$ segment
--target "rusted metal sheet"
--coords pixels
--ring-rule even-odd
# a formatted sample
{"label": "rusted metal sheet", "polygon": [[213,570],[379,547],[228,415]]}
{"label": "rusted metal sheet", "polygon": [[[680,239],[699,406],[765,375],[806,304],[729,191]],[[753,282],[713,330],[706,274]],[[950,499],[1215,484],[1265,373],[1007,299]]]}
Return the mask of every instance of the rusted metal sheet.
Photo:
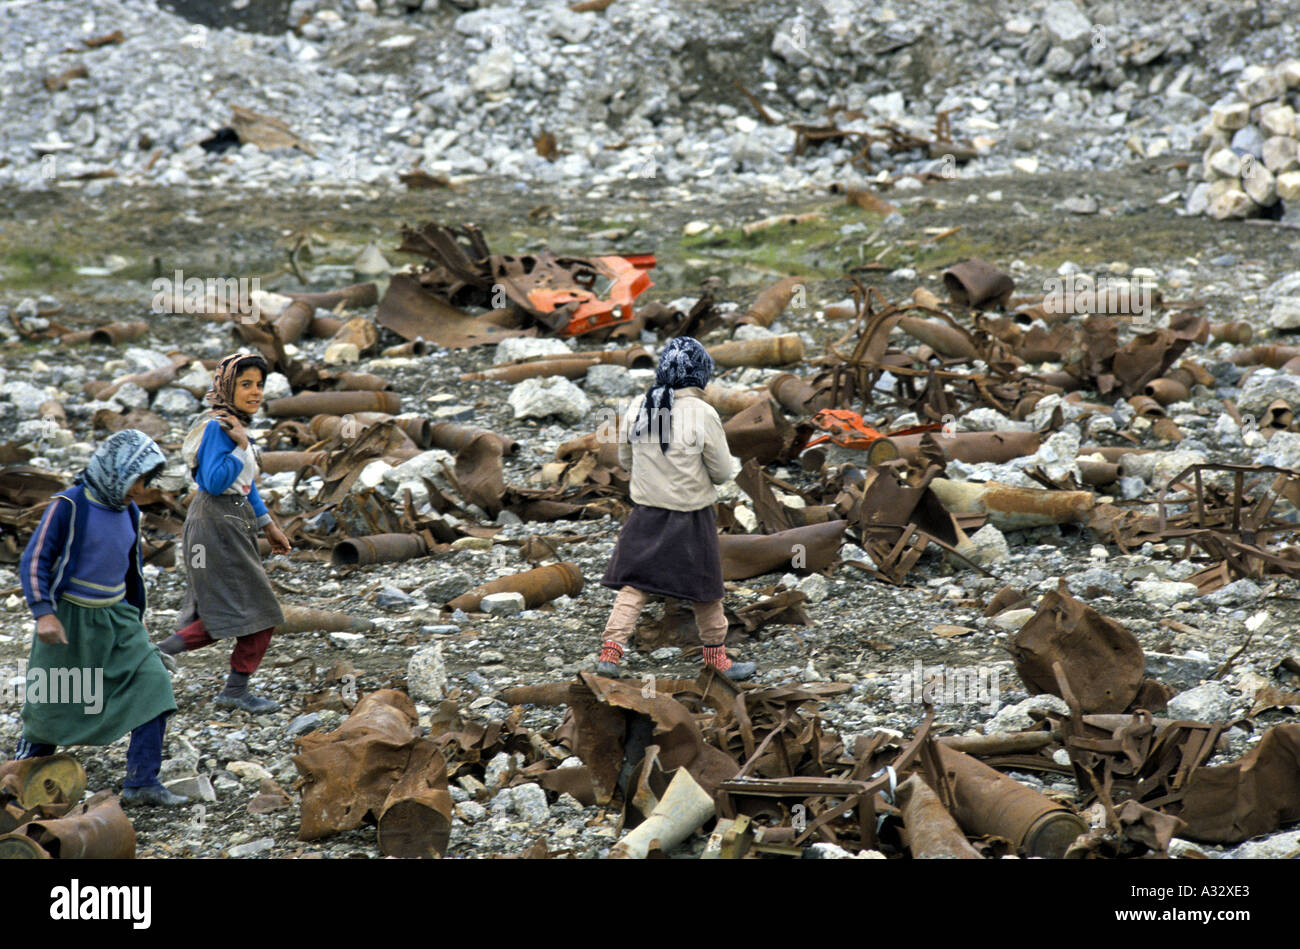
{"label": "rusted metal sheet", "polygon": [[1016,284],[1012,278],[984,260],[974,257],[948,268],[942,275],[944,285],[953,301],[962,306],[978,307],[991,302],[1005,307]]}
{"label": "rusted metal sheet", "polygon": [[1197,840],[1218,843],[1234,843],[1274,831],[1279,825],[1300,820],[1300,723],[1273,726],[1239,761],[1224,765],[1198,768],[1190,774],[1181,803],[1173,812],[1188,825],[1181,835]]}
{"label": "rusted metal sheet", "polygon": [[447,783],[446,762],[432,741],[419,741],[411,752],[404,772],[391,787],[378,817],[377,836],[380,852],[387,856],[411,858],[433,858],[443,856],[449,841],[453,806]]}
{"label": "rusted metal sheet", "polygon": [[122,810],[116,795],[108,791],[102,791],[70,810],[62,817],[30,821],[0,839],[0,859],[12,857],[38,857],[35,847],[54,859],[133,859],[136,852],[136,836],[131,822]]}
{"label": "rusted metal sheet", "polygon": [[762,465],[783,458],[790,452],[795,437],[794,429],[781,412],[775,410],[771,399],[765,396],[728,420],[723,426],[730,452],[742,461],[752,458]]}
{"label": "rusted metal sheet", "polygon": [[1060,694],[1053,668],[1054,663],[1061,663],[1084,711],[1090,713],[1115,713],[1125,711],[1137,695],[1145,666],[1144,654],[1135,637],[1119,623],[1102,615],[1061,589],[1045,594],[1035,614],[1015,635],[1013,649],[1017,672],[1031,693]]}

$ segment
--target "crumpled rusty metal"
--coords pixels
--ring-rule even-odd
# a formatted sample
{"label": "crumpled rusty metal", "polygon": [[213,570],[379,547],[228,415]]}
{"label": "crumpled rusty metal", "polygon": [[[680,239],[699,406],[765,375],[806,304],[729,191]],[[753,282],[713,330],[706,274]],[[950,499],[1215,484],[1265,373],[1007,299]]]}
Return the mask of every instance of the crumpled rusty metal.
{"label": "crumpled rusty metal", "polygon": [[945,287],[953,301],[962,306],[978,307],[991,302],[1005,307],[1016,284],[1011,277],[981,258],[973,258],[954,265],[943,272],[942,277]]}
{"label": "crumpled rusty metal", "polygon": [[1300,819],[1300,722],[1274,726],[1238,762],[1212,767],[1201,767],[1192,772],[1175,814],[1187,824],[1181,835],[1197,840],[1218,843],[1234,843],[1273,831],[1280,825]]}
{"label": "crumpled rusty metal", "polygon": [[497,343],[504,339],[528,335],[530,331],[503,327],[484,317],[475,317],[425,288],[417,278],[408,274],[394,274],[390,281],[376,315],[379,324],[409,341],[424,340],[446,348],[464,348]]}
{"label": "crumpled rusty metal", "polygon": [[424,742],[413,702],[404,692],[388,689],[364,695],[357,703],[350,716],[333,733],[313,732],[296,740],[301,751],[291,759],[302,776],[294,787],[302,790],[299,840],[313,840],[378,820],[398,779],[406,773],[419,744]]}
{"label": "crumpled rusty metal", "polygon": [[1090,713],[1121,712],[1127,709],[1137,696],[1145,665],[1144,654],[1134,635],[1118,623],[1071,596],[1062,588],[1044,595],[1035,614],[1015,635],[1012,648],[1018,674],[1031,693],[1049,693],[1061,696],[1052,664],[1061,663],[1084,711]]}
{"label": "crumpled rusty metal", "polygon": [[60,817],[28,821],[11,833],[0,837],[0,858],[40,858],[47,856],[56,859],[133,859],[136,852],[136,836],[131,822],[122,810],[117,795],[107,791],[101,791]]}
{"label": "crumpled rusty metal", "polygon": [[795,430],[781,412],[774,410],[774,404],[770,398],[763,397],[727,421],[723,426],[731,454],[743,461],[751,458],[762,464],[785,458],[790,451],[795,438]]}
{"label": "crumpled rusty metal", "polygon": [[391,787],[378,816],[377,839],[381,853],[387,856],[410,858],[428,858],[441,857],[449,843],[453,806],[447,783],[446,762],[433,741],[421,739],[412,750],[404,772]]}

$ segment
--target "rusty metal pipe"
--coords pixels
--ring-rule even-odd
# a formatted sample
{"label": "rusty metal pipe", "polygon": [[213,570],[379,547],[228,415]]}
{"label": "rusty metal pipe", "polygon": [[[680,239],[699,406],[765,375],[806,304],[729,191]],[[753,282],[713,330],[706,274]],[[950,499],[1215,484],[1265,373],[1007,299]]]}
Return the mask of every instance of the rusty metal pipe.
{"label": "rusty metal pipe", "polygon": [[963,829],[973,836],[996,835],[1010,840],[1019,853],[1032,857],[1060,858],[1076,837],[1088,830],[1087,824],[1077,815],[1043,795],[1000,773],[971,756],[937,742],[935,748],[952,796],[951,812]]}
{"label": "rusty metal pipe", "polygon": [[189,360],[178,361],[169,366],[125,376],[111,382],[88,382],[83,387],[83,391],[97,400],[109,400],[122,386],[133,382],[151,394],[155,393],[174,379],[178,372]]}
{"label": "rusty metal pipe", "polygon": [[88,341],[93,345],[114,345],[139,339],[149,332],[149,324],[145,321],[132,321],[107,324],[92,331]]}
{"label": "rusty metal pipe", "polygon": [[313,316],[309,326],[309,332],[314,338],[330,339],[342,329],[346,321],[340,318],[331,316]]}
{"label": "rusty metal pipe", "polygon": [[501,592],[517,592],[524,595],[526,609],[534,609],[562,595],[574,597],[582,592],[584,581],[580,568],[572,562],[562,562],[540,567],[518,574],[497,579],[481,585],[448,602],[447,607],[452,610],[459,609],[469,612],[478,611],[484,596]]}
{"label": "rusty metal pipe", "polygon": [[391,533],[349,538],[336,544],[331,551],[331,563],[335,565],[364,565],[401,562],[428,555],[428,544],[420,534]]}
{"label": "rusty metal pipe", "polygon": [[820,409],[829,407],[830,396],[828,392],[820,392],[809,382],[791,373],[784,373],[771,380],[769,387],[771,394],[786,411],[796,415],[811,414]]}
{"label": "rusty metal pipe", "polygon": [[1089,491],[1061,491],[1016,487],[995,482],[975,483],[936,478],[928,485],[948,511],[955,514],[985,514],[990,522],[1001,530],[1016,530],[1054,524],[1077,523],[1085,520],[1095,504],[1095,495]]}
{"label": "rusty metal pipe", "polygon": [[598,463],[606,467],[619,467],[618,444],[598,431],[562,443],[556,450],[556,461],[565,461],[582,454],[593,452],[597,454]]}
{"label": "rusty metal pipe", "polygon": [[461,374],[459,378],[463,381],[490,380],[516,382],[530,378],[560,376],[573,380],[583,378],[592,366],[598,364],[598,360],[580,356],[540,359],[490,368],[480,371]]}
{"label": "rusty metal pipe", "polygon": [[1280,368],[1292,359],[1300,356],[1300,347],[1275,344],[1255,345],[1248,349],[1238,351],[1230,356],[1230,361],[1239,366],[1262,365],[1276,369]]}
{"label": "rusty metal pipe", "polygon": [[1139,416],[1153,420],[1167,417],[1167,414],[1159,402],[1149,395],[1135,395],[1128,400],[1129,404]]}
{"label": "rusty metal pipe", "polygon": [[270,417],[305,417],[318,414],[337,415],[371,411],[395,414],[401,411],[401,399],[397,393],[389,391],[338,391],[334,392],[305,392],[289,397],[272,400],[266,404],[266,411]]}
{"label": "rusty metal pipe", "polygon": [[950,748],[972,755],[997,755],[1031,753],[1053,744],[1054,738],[1052,733],[1045,731],[1033,731],[1029,732],[999,733],[987,735],[963,736],[940,736],[935,740]]}
{"label": "rusty metal pipe", "polygon": [[801,361],[804,356],[803,340],[796,333],[748,340],[733,340],[707,348],[717,366],[724,368],[748,366],[759,367],[788,365]]}
{"label": "rusty metal pipe", "polygon": [[913,774],[897,788],[897,798],[907,835],[907,843],[913,859],[983,859],[967,840],[957,822],[944,807],[939,798],[917,774]]}
{"label": "rusty metal pipe", "polygon": [[382,376],[370,373],[342,372],[333,378],[337,384],[334,391],[384,391],[390,388],[390,382]]}

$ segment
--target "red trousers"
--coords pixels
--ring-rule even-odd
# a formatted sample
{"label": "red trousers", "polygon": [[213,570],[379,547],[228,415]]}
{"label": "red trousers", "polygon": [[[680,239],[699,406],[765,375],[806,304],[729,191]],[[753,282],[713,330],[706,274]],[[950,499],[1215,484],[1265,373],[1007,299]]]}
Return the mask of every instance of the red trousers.
{"label": "red trousers", "polygon": [[[256,671],[268,648],[274,627],[236,638],[230,661],[232,671],[248,675]],[[187,651],[216,642],[208,634],[202,620],[199,619],[175,634],[184,641]]]}

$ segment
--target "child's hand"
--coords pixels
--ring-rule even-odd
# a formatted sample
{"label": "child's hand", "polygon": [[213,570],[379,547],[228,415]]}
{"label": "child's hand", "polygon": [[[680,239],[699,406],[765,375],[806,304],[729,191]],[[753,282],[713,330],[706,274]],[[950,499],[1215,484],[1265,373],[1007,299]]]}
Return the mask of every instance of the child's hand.
{"label": "child's hand", "polygon": [[37,636],[44,643],[53,645],[68,644],[65,630],[59,618],[53,614],[47,614],[37,619]]}
{"label": "child's hand", "polygon": [[276,554],[287,554],[291,552],[292,546],[287,537],[279,527],[279,526],[272,522],[266,525],[264,531],[271,545],[272,552]]}
{"label": "child's hand", "polygon": [[247,433],[243,426],[232,423],[228,433],[239,448],[246,449],[249,447],[249,441]]}

